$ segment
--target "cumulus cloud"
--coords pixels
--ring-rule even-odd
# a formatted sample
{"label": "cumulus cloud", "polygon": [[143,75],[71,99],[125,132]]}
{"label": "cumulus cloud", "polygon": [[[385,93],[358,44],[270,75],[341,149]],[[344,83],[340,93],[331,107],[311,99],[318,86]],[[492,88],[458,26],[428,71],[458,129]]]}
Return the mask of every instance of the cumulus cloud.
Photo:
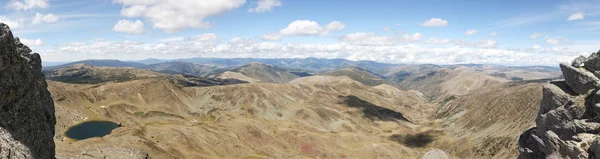
{"label": "cumulus cloud", "polygon": [[337,21],[333,21],[331,22],[325,26],[325,30],[324,30],[325,32],[340,31],[344,29],[345,29],[345,24],[341,23],[343,22]]}
{"label": "cumulus cloud", "polygon": [[340,41],[349,43],[355,45],[397,45],[395,44],[406,42],[410,43],[414,42],[418,42],[422,39],[423,35],[419,33],[415,33],[411,35],[409,34],[405,34],[401,36],[396,37],[390,36],[385,36],[375,35],[374,33],[366,32],[355,32],[357,33],[348,34],[343,36],[339,38]]}
{"label": "cumulus cloud", "polygon": [[8,4],[7,2],[6,8],[12,9],[15,10],[29,10],[37,8],[47,8],[50,6],[48,2],[48,0],[11,0]]}
{"label": "cumulus cloud", "polygon": [[136,22],[129,20],[119,20],[115,25],[113,28],[114,31],[127,33],[130,34],[140,34],[145,33],[144,24],[139,20],[134,21]]}
{"label": "cumulus cloud", "polygon": [[338,31],[345,29],[345,24],[339,21],[333,21],[324,26],[321,25],[315,21],[305,20],[297,20],[290,23],[286,28],[282,29],[277,33],[268,33],[263,35],[260,39],[273,41],[280,40],[284,36],[325,36],[331,32]]}
{"label": "cumulus cloud", "polygon": [[535,49],[541,49],[541,46],[539,45],[533,45],[532,48]]}
{"label": "cumulus cloud", "polygon": [[474,35],[478,33],[478,30],[474,29],[475,30],[469,30],[464,33],[466,35]]}
{"label": "cumulus cloud", "polygon": [[567,20],[568,21],[583,20],[584,18],[584,13],[582,12],[578,12],[576,13],[575,13],[569,16]]}
{"label": "cumulus cloud", "polygon": [[280,0],[258,0],[260,1],[256,2],[254,7],[249,9],[248,12],[261,12],[272,11],[272,9],[276,7],[280,7],[282,4]]}
{"label": "cumulus cloud", "polygon": [[26,45],[31,47],[34,46],[39,46],[44,45],[43,41],[42,40],[38,38],[39,39],[20,39],[21,42]]}
{"label": "cumulus cloud", "polygon": [[533,33],[533,34],[529,36],[529,38],[534,39],[535,39],[541,36],[543,34],[539,33]]}
{"label": "cumulus cloud", "polygon": [[[555,53],[550,50],[525,51],[521,50],[503,50],[490,47],[486,48],[479,48],[475,46],[468,46],[426,47],[415,44],[395,45],[361,45],[344,42],[328,44],[310,44],[292,43],[264,42],[236,37],[228,41],[178,41],[167,44],[163,43],[143,44],[132,42],[95,41],[72,43],[61,45],[54,49],[40,51],[44,57],[50,61],[63,60],[66,55],[75,59],[102,58],[116,58],[126,60],[138,59],[142,57],[165,58],[213,57],[230,58],[240,57],[257,58],[304,58],[308,57],[327,58],[343,58],[351,60],[370,60],[391,63],[421,63],[444,64],[469,63],[483,63],[517,65],[528,65],[532,63],[540,65],[555,65],[560,60],[575,57],[579,53]],[[495,41],[487,41],[476,42],[483,46],[495,43]]]}
{"label": "cumulus cloud", "polygon": [[213,33],[204,33],[206,34],[197,35],[199,36],[188,37],[184,38],[184,40],[193,41],[199,41],[206,42],[213,41],[217,39],[217,35]]}
{"label": "cumulus cloud", "polygon": [[245,4],[245,0],[219,0],[197,1],[187,1],[183,4],[181,1],[165,0],[115,0],[115,2],[123,5],[123,9],[121,11],[121,15],[129,18],[142,17],[146,19],[146,21],[152,23],[153,27],[163,30],[164,32],[171,33],[179,31],[186,28],[206,28],[210,27],[210,23],[206,21],[206,18],[212,16],[224,13],[239,7]]}
{"label": "cumulus cloud", "polygon": [[58,21],[59,19],[59,17],[53,14],[49,14],[43,15],[45,14],[36,13],[35,17],[33,19],[32,24],[49,23],[53,23]]}
{"label": "cumulus cloud", "polygon": [[7,24],[10,28],[15,29],[20,27],[20,23],[11,19],[7,18],[9,17],[0,16],[0,22],[3,23]]}
{"label": "cumulus cloud", "polygon": [[261,39],[271,41],[277,41],[281,40],[281,35],[277,33],[267,33],[263,35],[262,34]]}
{"label": "cumulus cloud", "polygon": [[448,25],[448,21],[446,20],[444,20],[440,18],[432,18],[428,20],[427,20],[420,24],[421,26],[428,27],[443,27]]}
{"label": "cumulus cloud", "polygon": [[392,37],[386,36],[378,36],[372,33],[364,32],[355,32],[357,33],[348,34],[343,36],[338,40],[342,41],[347,42],[351,44],[358,45],[392,45],[396,44],[396,40]]}
{"label": "cumulus cloud", "polygon": [[447,44],[451,43],[451,39],[438,39],[434,37],[430,37],[429,39],[424,42],[427,44]]}
{"label": "cumulus cloud", "polygon": [[545,43],[553,45],[556,45],[560,43],[558,39],[554,38],[547,38],[545,41]]}

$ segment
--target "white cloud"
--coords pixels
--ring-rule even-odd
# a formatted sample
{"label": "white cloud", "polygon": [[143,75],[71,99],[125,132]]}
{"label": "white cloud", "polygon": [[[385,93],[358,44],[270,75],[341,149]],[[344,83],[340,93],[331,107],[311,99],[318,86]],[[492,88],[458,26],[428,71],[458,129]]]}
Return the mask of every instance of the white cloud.
{"label": "white cloud", "polygon": [[419,33],[414,33],[413,35],[405,34],[403,35],[402,40],[404,42],[418,42],[422,39],[423,35]]}
{"label": "white cloud", "polygon": [[146,18],[146,21],[152,23],[153,27],[160,29],[168,33],[176,32],[188,28],[206,28],[210,27],[210,23],[204,20],[208,17],[213,16],[228,12],[245,4],[245,0],[216,0],[194,1],[190,1],[160,0],[115,0],[115,2],[123,5],[123,9],[120,11],[122,16],[133,18],[134,17],[141,17]]}
{"label": "white cloud", "polygon": [[469,30],[464,33],[466,35],[473,35],[478,33],[478,30],[474,29],[475,30]]}
{"label": "white cloud", "polygon": [[30,47],[37,46],[45,45],[44,44],[42,40],[38,38],[39,39],[20,39],[21,42],[26,45]]}
{"label": "white cloud", "polygon": [[263,35],[262,34],[261,39],[266,40],[273,41],[277,41],[281,40],[281,35],[277,33],[267,33]]}
{"label": "white cloud", "polygon": [[333,21],[325,26],[326,27],[322,27],[321,25],[314,21],[304,20],[296,20],[289,24],[286,28],[282,29],[279,33],[282,35],[287,36],[322,36],[327,35],[329,32],[334,31],[339,31],[344,29],[346,25],[338,21]]}
{"label": "white cloud", "polygon": [[165,43],[167,43],[179,41],[182,41],[186,38],[184,37],[169,37],[167,38],[161,39],[160,42]]}
{"label": "white cloud", "polygon": [[427,44],[450,44],[448,43],[453,42],[449,39],[438,39],[434,37],[430,37],[429,39],[424,42]]}
{"label": "white cloud", "polygon": [[584,19],[584,13],[582,12],[578,12],[576,13],[575,13],[569,16],[567,20],[567,21],[582,20]]}
{"label": "white cloud", "polygon": [[38,8],[47,8],[50,6],[48,2],[48,0],[11,0],[11,2],[7,3],[6,7],[15,10],[28,10]]}
{"label": "white cloud", "polygon": [[543,34],[539,33],[535,33],[531,35],[530,34],[529,38],[534,39],[535,39],[541,36]]}
{"label": "white cloud", "polygon": [[411,35],[407,34],[403,34],[405,35],[399,37],[385,36],[375,35],[374,33],[366,32],[355,32],[357,33],[348,34],[343,36],[339,38],[339,40],[345,42],[355,45],[395,45],[399,43],[405,42],[408,43],[418,42],[422,39],[423,35],[419,33],[415,33]]}
{"label": "white cloud", "polygon": [[533,45],[532,48],[535,49],[541,49],[541,46],[539,45]]}
{"label": "white cloud", "polygon": [[15,29],[20,27],[20,23],[11,19],[7,18],[9,17],[0,16],[0,23],[4,23],[8,25],[11,29]]}
{"label": "white cloud", "polygon": [[333,21],[331,22],[325,26],[325,31],[327,32],[336,31],[340,31],[344,29],[345,29],[345,24],[344,24],[341,22],[337,21]]}
{"label": "white cloud", "polygon": [[488,36],[496,36],[497,34],[497,32],[493,32],[488,34],[490,35]]}
{"label": "white cloud", "polygon": [[206,34],[202,34],[197,36],[184,38],[184,40],[188,40],[199,41],[206,42],[213,41],[217,39],[217,35],[213,33],[204,33]]}
{"label": "white cloud", "polygon": [[255,7],[248,10],[248,12],[261,12],[272,11],[272,9],[276,7],[280,7],[282,4],[280,0],[258,0]]}
{"label": "white cloud", "polygon": [[432,18],[428,20],[427,20],[420,24],[421,26],[428,27],[443,27],[448,25],[448,21],[446,20],[444,20],[440,18]]}
{"label": "white cloud", "polygon": [[480,48],[493,48],[495,47],[497,42],[494,40],[490,40],[472,41],[455,40],[451,42],[455,43],[456,45],[463,46],[468,46]]}
{"label": "white cloud", "polygon": [[59,17],[53,14],[49,14],[43,15],[45,14],[36,13],[35,17],[33,19],[32,24],[49,23],[53,23],[58,21],[59,19]]}
{"label": "white cloud", "polygon": [[130,34],[140,34],[145,33],[144,24],[139,20],[134,21],[136,22],[129,20],[119,20],[115,25],[113,28],[114,31],[127,33]]}
{"label": "white cloud", "polygon": [[494,40],[485,40],[483,41],[479,44],[477,44],[477,47],[485,48],[494,47],[496,46],[496,41]]}
{"label": "white cloud", "polygon": [[391,30],[390,29],[389,27],[383,27],[382,30],[383,32],[387,32]]}
{"label": "white cloud", "polygon": [[358,45],[392,45],[396,44],[396,40],[392,37],[386,36],[378,36],[372,33],[364,32],[356,32],[358,33],[354,33],[342,36],[339,40],[342,41],[347,42],[351,44]]}
{"label": "white cloud", "polygon": [[558,39],[554,38],[549,38],[545,40],[545,43],[549,44],[556,45],[560,43]]}

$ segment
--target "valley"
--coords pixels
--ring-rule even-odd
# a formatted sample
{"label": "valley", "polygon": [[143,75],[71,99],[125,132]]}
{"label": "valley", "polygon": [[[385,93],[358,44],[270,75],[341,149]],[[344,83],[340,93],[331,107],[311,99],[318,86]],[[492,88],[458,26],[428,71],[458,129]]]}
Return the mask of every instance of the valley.
{"label": "valley", "polygon": [[[449,67],[425,65],[395,68],[387,77],[359,67],[350,67],[322,73],[257,63],[206,72],[204,77],[173,73],[163,73],[127,65],[120,67],[103,66],[99,64],[80,63],[45,70],[48,81],[48,89],[55,101],[57,118],[55,142],[57,146],[57,156],[65,158],[79,155],[91,147],[114,146],[138,149],[148,153],[151,158],[392,158],[399,156],[419,158],[433,148],[441,149],[452,158],[515,158],[518,154],[517,148],[518,133],[532,126],[541,96],[542,81],[515,81],[465,69],[453,69]],[[106,136],[79,140],[67,137],[65,133],[70,127],[87,121],[109,121],[121,125]],[[410,73],[401,80],[395,72]]]}

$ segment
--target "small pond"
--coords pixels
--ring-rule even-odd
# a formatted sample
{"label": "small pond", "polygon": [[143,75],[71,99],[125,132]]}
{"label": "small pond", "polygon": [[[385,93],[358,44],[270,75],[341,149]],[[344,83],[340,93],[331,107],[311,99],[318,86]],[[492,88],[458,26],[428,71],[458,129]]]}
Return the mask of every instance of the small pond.
{"label": "small pond", "polygon": [[73,139],[80,140],[81,140],[93,137],[101,137],[110,134],[112,130],[120,126],[116,123],[111,122],[107,121],[87,121],[89,122],[84,122],[80,124],[73,126],[66,131],[66,136]]}

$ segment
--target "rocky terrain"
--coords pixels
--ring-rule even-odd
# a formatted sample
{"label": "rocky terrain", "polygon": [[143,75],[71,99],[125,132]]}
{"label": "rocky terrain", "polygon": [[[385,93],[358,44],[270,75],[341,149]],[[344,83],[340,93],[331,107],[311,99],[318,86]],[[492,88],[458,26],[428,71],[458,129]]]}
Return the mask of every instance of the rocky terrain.
{"label": "rocky terrain", "polygon": [[52,158],[55,154],[55,150],[53,138],[55,131],[54,126],[56,122],[54,114],[54,105],[50,93],[46,90],[47,85],[44,76],[41,72],[41,61],[40,56],[36,53],[32,53],[31,49],[21,43],[19,39],[13,36],[10,28],[6,24],[0,23],[0,100],[0,108],[3,108],[0,112],[0,158]]}
{"label": "rocky terrain", "polygon": [[597,158],[600,151],[600,141],[598,137],[598,129],[600,126],[598,119],[600,96],[599,90],[600,86],[599,72],[600,68],[600,52],[596,53],[592,53],[588,58],[582,56],[578,57],[571,63],[561,63],[560,67],[565,78],[564,81],[554,81],[543,86],[543,97],[535,121],[537,126],[524,132],[519,139],[519,146],[520,158]]}

